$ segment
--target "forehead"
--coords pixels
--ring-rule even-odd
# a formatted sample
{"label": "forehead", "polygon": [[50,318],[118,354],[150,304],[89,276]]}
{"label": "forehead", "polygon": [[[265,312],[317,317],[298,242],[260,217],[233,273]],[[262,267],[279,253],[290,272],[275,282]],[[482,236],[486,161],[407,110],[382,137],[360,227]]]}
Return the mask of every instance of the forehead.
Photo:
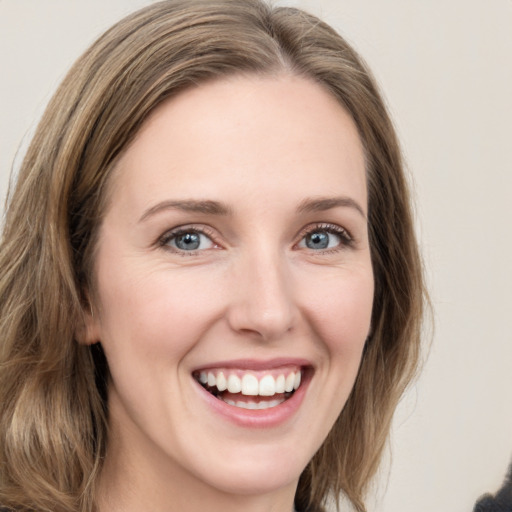
{"label": "forehead", "polygon": [[[159,106],[146,121],[134,140],[120,159],[113,180],[113,193],[117,189],[131,195],[131,202],[148,201],[153,195],[178,194],[191,195],[190,187],[193,183],[195,194],[210,196],[233,189],[267,190],[273,186],[280,188],[302,185],[303,190],[310,189],[312,194],[324,195],[330,187],[348,188],[357,194],[366,207],[366,186],[364,153],[357,129],[351,117],[336,99],[321,86],[305,78],[287,75],[277,76],[243,76],[209,82],[186,90]],[[164,183],[170,185],[167,191]]]}

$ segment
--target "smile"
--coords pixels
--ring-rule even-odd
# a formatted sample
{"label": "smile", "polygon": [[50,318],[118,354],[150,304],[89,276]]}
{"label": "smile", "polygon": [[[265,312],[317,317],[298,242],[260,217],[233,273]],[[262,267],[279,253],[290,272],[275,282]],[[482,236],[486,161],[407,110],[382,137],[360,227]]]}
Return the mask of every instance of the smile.
{"label": "smile", "polygon": [[207,391],[220,400],[232,406],[244,409],[259,410],[273,408],[288,400],[300,386],[302,377],[302,370],[298,367],[277,369],[267,371],[257,372],[238,369],[211,369],[194,372],[193,376]]}

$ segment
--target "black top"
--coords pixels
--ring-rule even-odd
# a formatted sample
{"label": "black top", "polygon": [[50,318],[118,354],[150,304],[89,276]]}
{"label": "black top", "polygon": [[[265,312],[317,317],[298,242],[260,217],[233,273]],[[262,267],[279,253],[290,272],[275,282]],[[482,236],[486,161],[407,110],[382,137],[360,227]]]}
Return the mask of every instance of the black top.
{"label": "black top", "polygon": [[500,489],[495,495],[487,494],[480,498],[474,507],[473,512],[512,512],[512,465],[511,465],[502,487]]}

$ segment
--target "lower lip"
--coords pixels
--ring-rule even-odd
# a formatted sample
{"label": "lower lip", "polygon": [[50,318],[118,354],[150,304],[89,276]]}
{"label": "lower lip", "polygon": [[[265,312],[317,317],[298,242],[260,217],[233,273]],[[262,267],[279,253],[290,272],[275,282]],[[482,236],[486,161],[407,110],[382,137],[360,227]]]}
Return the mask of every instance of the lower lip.
{"label": "lower lip", "polygon": [[214,411],[225,419],[239,426],[247,428],[269,428],[276,427],[285,423],[293,417],[300,407],[303,400],[310,381],[309,376],[303,379],[299,388],[286,400],[282,403],[274,407],[266,409],[258,410],[245,409],[230,405],[220,399],[215,397],[194,380],[201,394],[201,396]]}

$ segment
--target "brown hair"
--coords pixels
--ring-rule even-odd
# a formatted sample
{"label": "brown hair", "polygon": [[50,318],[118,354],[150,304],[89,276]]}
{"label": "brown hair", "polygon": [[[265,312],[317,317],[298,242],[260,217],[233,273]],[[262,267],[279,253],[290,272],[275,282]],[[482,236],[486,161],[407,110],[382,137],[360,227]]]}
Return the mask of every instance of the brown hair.
{"label": "brown hair", "polygon": [[107,443],[105,387],[107,368],[100,348],[77,344],[76,333],[84,321],[83,308],[88,306],[85,290],[90,289],[95,243],[106,198],[106,189],[113,166],[147,117],[162,101],[197,83],[239,73],[273,74],[283,71],[314,80],[330,92],[350,112],[358,128],[366,152],[371,254],[376,282],[371,335],[366,344],[359,374],[349,399],[327,439],[302,474],[296,494],[296,507],[301,510],[321,511],[327,497],[345,493],[358,511],[364,511],[364,490],[378,467],[395,406],[417,367],[424,291],[420,260],[414,233],[409,194],[395,133],[372,76],[356,53],[333,29],[316,18],[295,8],[273,8],[259,0],[176,0],[156,3],[125,18],[101,36],[71,69],[48,106],[25,157],[8,209],[0,250],[0,504],[17,509],[59,512],[94,510],[95,485]]}

